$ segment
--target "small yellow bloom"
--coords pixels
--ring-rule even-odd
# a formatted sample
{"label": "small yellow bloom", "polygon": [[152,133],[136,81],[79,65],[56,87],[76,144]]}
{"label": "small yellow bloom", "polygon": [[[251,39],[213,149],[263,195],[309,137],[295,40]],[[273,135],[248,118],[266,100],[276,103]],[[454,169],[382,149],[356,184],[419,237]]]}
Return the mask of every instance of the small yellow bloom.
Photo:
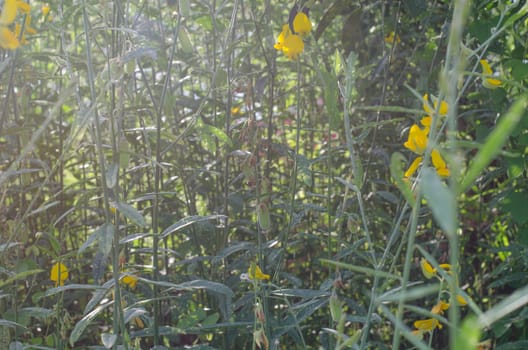
{"label": "small yellow bloom", "polygon": [[[433,149],[431,154],[431,158],[433,165],[436,169],[439,176],[444,177],[448,177],[450,174],[449,168],[448,170],[446,163],[442,157],[439,151],[435,149]],[[443,268],[442,265],[448,265],[450,269],[451,266],[448,264],[443,264],[439,266]]]}
{"label": "small yellow bloom", "polygon": [[440,300],[431,310],[432,313],[435,314],[443,314],[443,312],[449,308],[450,304],[445,302],[442,300]]}
{"label": "small yellow bloom", "polygon": [[269,274],[264,274],[258,265],[254,263],[251,263],[250,267],[248,269],[248,277],[252,280],[267,280],[271,279]]}
{"label": "small yellow bloom", "polygon": [[440,116],[446,116],[448,113],[448,105],[446,101],[442,101],[440,102],[440,106],[438,108],[438,99],[434,97],[432,97],[433,101],[433,109],[431,109],[430,100],[429,101],[429,96],[428,94],[424,94],[423,99],[423,110],[428,114],[426,115],[431,116],[434,114],[437,109]]}
{"label": "small yellow bloom", "polygon": [[282,26],[282,31],[278,36],[276,44],[274,46],[275,49],[280,51],[283,50],[283,46],[286,38],[287,37],[292,34],[291,33],[288,23]]}
{"label": "small yellow bloom", "polygon": [[433,268],[431,264],[424,258],[422,258],[420,263],[422,271],[422,272],[427,279],[430,279],[435,276],[437,272],[435,268]]}
{"label": "small yellow bloom", "polygon": [[427,142],[429,129],[428,128],[422,129],[417,125],[415,124],[411,126],[409,133],[408,139],[404,144],[405,147],[418,154],[421,155],[425,152],[427,146]]}
{"label": "small yellow bloom", "polygon": [[68,279],[69,275],[68,268],[62,263],[55,263],[52,267],[50,273],[50,280],[56,282],[56,286],[61,285],[59,286],[64,286],[64,281]]}
{"label": "small yellow bloom", "polygon": [[437,328],[441,329],[442,327],[441,323],[436,319],[432,318],[428,318],[430,319],[419,320],[415,321],[414,324],[415,328],[416,328],[421,331],[426,332],[432,331]]}
{"label": "small yellow bloom", "polygon": [[432,122],[432,117],[430,116],[424,116],[420,121],[421,124],[425,127],[429,129],[430,129]]}
{"label": "small yellow bloom", "polygon": [[132,289],[135,289],[138,281],[137,277],[132,275],[126,275],[122,278],[122,282],[127,285]]}
{"label": "small yellow bloom", "polygon": [[489,89],[494,89],[502,85],[502,83],[500,80],[493,78],[494,74],[487,60],[486,59],[482,59],[481,61],[480,59],[480,65],[481,64],[484,77],[483,82],[483,86]]}
{"label": "small yellow bloom", "polygon": [[408,178],[412,176],[416,171],[420,165],[423,159],[423,157],[417,157],[411,164],[407,170],[404,175],[405,178]]}
{"label": "small yellow bloom", "polygon": [[458,294],[456,295],[456,299],[459,305],[463,306],[467,305],[467,301],[466,300],[462,295]]}
{"label": "small yellow bloom", "polygon": [[42,13],[43,16],[45,17],[49,14],[50,10],[50,6],[48,4],[44,4],[41,9]]}
{"label": "small yellow bloom", "polygon": [[394,31],[391,31],[384,39],[385,42],[389,44],[393,44],[395,40],[397,44],[401,42],[399,35],[396,35]]}
{"label": "small yellow bloom", "polygon": [[304,43],[300,36],[295,34],[291,34],[285,39],[282,51],[290,60],[297,60],[298,56],[303,52],[304,48]]}
{"label": "small yellow bloom", "polygon": [[18,39],[16,35],[6,27],[2,26],[0,26],[0,47],[4,49],[8,49],[13,50],[17,48],[20,44]]}
{"label": "small yellow bloom", "polygon": [[0,15],[0,25],[2,26],[6,26],[12,23],[15,19],[18,7],[17,2],[17,0],[5,0],[4,3],[1,14]]}
{"label": "small yellow bloom", "polygon": [[303,36],[310,32],[312,28],[312,24],[309,19],[307,15],[303,12],[298,12],[294,19],[293,24],[293,29],[295,33],[301,35],[299,36]]}

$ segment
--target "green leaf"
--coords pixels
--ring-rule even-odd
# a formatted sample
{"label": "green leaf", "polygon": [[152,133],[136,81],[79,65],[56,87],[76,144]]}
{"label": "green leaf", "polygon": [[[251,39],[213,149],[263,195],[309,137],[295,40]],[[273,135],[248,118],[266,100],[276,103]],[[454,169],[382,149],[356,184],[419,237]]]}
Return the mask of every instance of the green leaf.
{"label": "green leaf", "polygon": [[486,142],[474,158],[469,167],[459,187],[459,192],[464,192],[467,188],[471,186],[475,179],[479,176],[482,171],[495,157],[498,154],[510,135],[512,133],[524,114],[527,108],[527,101],[528,95],[525,94],[516,101],[505,115],[500,118],[497,124],[486,140]]}
{"label": "green leaf", "polygon": [[415,207],[416,201],[409,182],[404,180],[404,176],[403,163],[406,161],[404,156],[398,152],[394,152],[391,157],[390,169],[391,175],[397,187],[400,191],[410,206]]}
{"label": "green leaf", "polygon": [[148,226],[144,218],[140,212],[133,207],[125,203],[119,202],[118,202],[113,203],[113,204],[117,210],[121,213],[127,218],[139,226],[146,227]]}
{"label": "green leaf", "polygon": [[195,215],[197,216],[189,216],[182,219],[165,229],[160,235],[162,239],[175,232],[194,223],[204,221],[214,220],[224,218],[226,217],[223,215],[217,215],[201,216]]}
{"label": "green leaf", "polygon": [[461,325],[460,329],[456,331],[455,350],[473,350],[477,349],[480,337],[480,329],[479,324],[476,317],[472,316],[467,316],[464,320]]}
{"label": "green leaf", "polygon": [[322,82],[324,90],[324,99],[325,107],[329,116],[330,120],[330,127],[333,129],[339,128],[341,120],[340,115],[337,104],[338,100],[338,91],[337,78],[335,75],[325,71],[324,68],[320,72],[320,78]]}
{"label": "green leaf", "polygon": [[103,333],[101,335],[101,340],[103,344],[106,349],[109,349],[113,347],[117,339],[117,334]]}
{"label": "green leaf", "polygon": [[257,212],[258,220],[259,225],[263,231],[268,231],[271,227],[271,220],[269,210],[267,205],[263,203],[260,203],[257,208]]}
{"label": "green leaf", "polygon": [[101,226],[97,231],[97,238],[99,243],[98,248],[99,246],[99,251],[105,259],[108,256],[112,248],[114,235],[114,225],[108,223]]}
{"label": "green leaf", "polygon": [[27,270],[19,273],[5,280],[1,281],[0,282],[0,288],[5,287],[3,286],[8,285],[15,281],[20,279],[24,279],[27,277],[43,272],[45,270],[39,269],[35,269],[31,270]]}
{"label": "green leaf", "polygon": [[320,259],[320,262],[324,265],[329,265],[346,269],[356,272],[363,273],[369,275],[397,280],[401,280],[401,277],[393,274],[388,273],[383,271],[361,266],[353,265],[345,263],[324,259]]}
{"label": "green leaf", "polygon": [[96,317],[102,312],[109,306],[113,304],[113,302],[109,302],[99,306],[85,316],[75,324],[75,326],[70,335],[69,341],[71,346],[73,347],[75,343],[80,337],[84,331],[92,321]]}
{"label": "green leaf", "polygon": [[449,235],[453,235],[456,233],[457,223],[457,219],[456,198],[452,191],[440,178],[433,168],[425,168],[422,172],[421,188],[427,201],[427,205],[431,209],[433,216],[440,227]]}

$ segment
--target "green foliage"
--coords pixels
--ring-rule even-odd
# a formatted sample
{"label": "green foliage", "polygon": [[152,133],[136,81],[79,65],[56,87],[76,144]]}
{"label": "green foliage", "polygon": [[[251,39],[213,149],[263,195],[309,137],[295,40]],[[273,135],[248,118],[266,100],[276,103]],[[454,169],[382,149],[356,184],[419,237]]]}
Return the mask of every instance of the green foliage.
{"label": "green foliage", "polygon": [[[477,349],[485,344],[498,349],[525,349],[527,340],[528,201],[527,23],[528,6],[525,1],[431,2],[420,0],[398,2],[300,1],[294,3],[170,0],[166,2],[69,0],[57,2],[32,1],[29,13],[18,10],[14,23],[0,24],[3,33],[21,25],[18,50],[0,49],[0,343],[12,348],[215,349]],[[278,37],[286,23],[292,32],[297,12],[308,14],[313,31],[288,43]],[[293,42],[304,45],[296,61],[288,59]],[[419,127],[426,139],[409,140],[411,126]],[[58,264],[68,269],[51,281],[51,267]],[[405,171],[418,158],[413,174]],[[489,62],[491,74],[480,60]]]}

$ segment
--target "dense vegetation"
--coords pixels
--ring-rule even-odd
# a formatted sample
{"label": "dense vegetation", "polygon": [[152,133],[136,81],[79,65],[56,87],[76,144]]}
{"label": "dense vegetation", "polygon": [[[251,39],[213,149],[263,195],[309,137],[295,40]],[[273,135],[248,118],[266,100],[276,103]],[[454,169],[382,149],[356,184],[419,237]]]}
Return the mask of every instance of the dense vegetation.
{"label": "dense vegetation", "polygon": [[528,179],[528,3],[523,0],[385,1],[315,0],[298,2],[261,0],[39,1],[2,0],[0,24],[0,349],[349,349],[524,349],[528,347]]}

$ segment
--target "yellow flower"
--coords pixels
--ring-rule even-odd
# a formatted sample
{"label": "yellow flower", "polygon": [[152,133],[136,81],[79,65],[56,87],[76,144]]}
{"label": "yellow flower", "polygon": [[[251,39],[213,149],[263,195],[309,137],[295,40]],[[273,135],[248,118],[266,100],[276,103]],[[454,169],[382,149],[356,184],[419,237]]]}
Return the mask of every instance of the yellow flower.
{"label": "yellow flower", "polygon": [[421,155],[425,152],[427,145],[428,132],[429,130],[428,128],[422,129],[417,125],[415,123],[410,129],[408,139],[404,144],[405,147],[418,154]]}
{"label": "yellow flower", "polygon": [[456,295],[456,299],[459,305],[463,306],[467,305],[467,301],[466,300],[462,295],[458,294]]}
{"label": "yellow flower", "polygon": [[278,36],[276,44],[274,46],[275,49],[280,51],[284,48],[283,47],[286,37],[288,37],[291,33],[290,29],[288,24],[284,24],[282,28],[282,32]]}
{"label": "yellow flower", "polygon": [[433,165],[436,169],[439,176],[443,177],[447,177],[450,175],[450,171],[447,167],[446,163],[442,157],[439,151],[435,149],[433,149],[431,155],[431,157]]}
{"label": "yellow flower", "polygon": [[442,101],[440,102],[440,106],[438,108],[438,99],[434,97],[432,98],[433,100],[433,109],[431,109],[430,100],[429,101],[429,96],[430,95],[426,94],[423,97],[423,109],[427,114],[428,116],[432,116],[435,111],[438,110],[438,114],[441,116],[446,116],[448,113],[448,105],[446,101]]}
{"label": "yellow flower", "polygon": [[483,86],[490,89],[494,89],[502,85],[502,83],[500,80],[493,78],[494,74],[487,60],[485,59],[481,59],[480,62],[482,69],[484,77],[483,82]]}
{"label": "yellow flower", "polygon": [[385,42],[389,44],[393,44],[395,40],[398,43],[402,42],[401,41],[399,35],[396,35],[394,31],[391,31],[384,39]]}
{"label": "yellow flower", "polygon": [[431,310],[432,313],[435,314],[443,314],[443,311],[447,310],[449,308],[450,304],[445,302],[442,300],[440,300]]}
{"label": "yellow flower", "polygon": [[304,48],[304,43],[300,36],[296,34],[292,34],[287,37],[286,38],[284,42],[282,52],[291,60],[297,60],[298,56],[303,52]]}
{"label": "yellow flower", "polygon": [[63,286],[66,279],[68,279],[69,275],[68,268],[62,263],[58,263],[57,261],[52,267],[50,273],[50,280],[56,282],[56,286],[61,285],[59,286]]}
{"label": "yellow flower", "polygon": [[416,171],[420,165],[423,159],[423,157],[417,157],[411,164],[407,170],[404,175],[405,178],[408,178],[412,176]]}
{"label": "yellow flower", "polygon": [[312,24],[309,19],[307,15],[303,12],[298,12],[294,19],[293,24],[293,29],[295,33],[301,35],[299,36],[303,36],[310,32],[312,28]]}
{"label": "yellow flower", "polygon": [[49,14],[50,10],[50,6],[48,4],[44,4],[41,9],[42,13],[43,16],[45,17]]}
{"label": "yellow flower", "polygon": [[137,284],[138,279],[136,276],[130,275],[126,275],[122,278],[122,282],[127,285],[132,289],[135,289]]}
{"label": "yellow flower", "polygon": [[435,276],[436,276],[436,269],[432,267],[432,266],[426,259],[422,258],[420,263],[422,271],[422,272],[427,279],[429,279]]}
{"label": "yellow flower", "polygon": [[12,50],[16,49],[20,45],[15,33],[11,32],[7,27],[1,26],[0,27],[0,47],[4,49],[8,49]]}
{"label": "yellow flower", "polygon": [[432,318],[427,319],[423,320],[418,320],[414,322],[414,326],[419,330],[424,332],[428,331],[432,331],[437,328],[441,329],[442,327],[441,323],[436,319]]}
{"label": "yellow flower", "polygon": [[267,280],[271,279],[269,274],[264,274],[258,265],[254,263],[251,263],[250,267],[248,269],[248,277],[252,280]]}

